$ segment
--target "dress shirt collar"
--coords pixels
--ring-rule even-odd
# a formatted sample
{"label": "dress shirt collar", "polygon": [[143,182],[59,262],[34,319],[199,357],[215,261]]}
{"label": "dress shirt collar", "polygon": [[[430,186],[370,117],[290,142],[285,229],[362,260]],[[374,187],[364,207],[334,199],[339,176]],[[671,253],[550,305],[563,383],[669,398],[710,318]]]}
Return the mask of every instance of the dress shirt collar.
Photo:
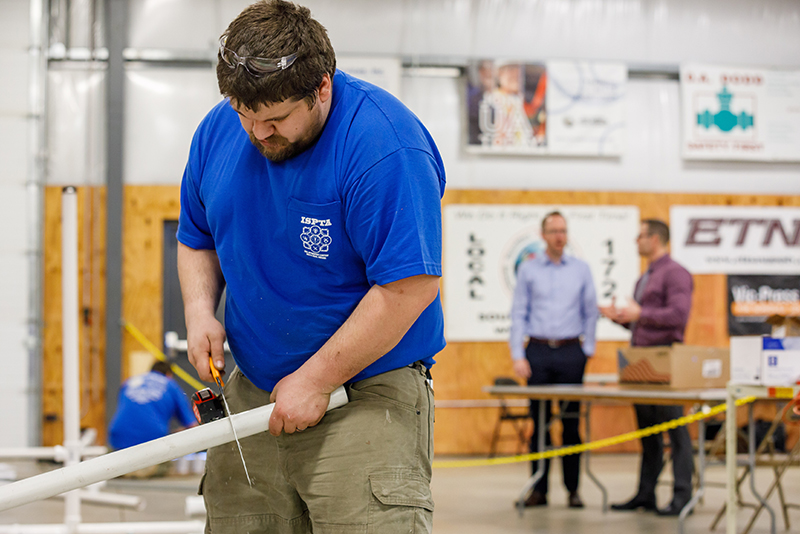
{"label": "dress shirt collar", "polygon": [[541,254],[542,262],[546,265],[557,265],[564,264],[568,263],[568,255],[565,253],[563,253],[558,264],[554,262],[550,257],[545,250]]}
{"label": "dress shirt collar", "polygon": [[648,266],[648,270],[652,272],[664,266],[670,262],[670,256],[668,253],[653,262]]}

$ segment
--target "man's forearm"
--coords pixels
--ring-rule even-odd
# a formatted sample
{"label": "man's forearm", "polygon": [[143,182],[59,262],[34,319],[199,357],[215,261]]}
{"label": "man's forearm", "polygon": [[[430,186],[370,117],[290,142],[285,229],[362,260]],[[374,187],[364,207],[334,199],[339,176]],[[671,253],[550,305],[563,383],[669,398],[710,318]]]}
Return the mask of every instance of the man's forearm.
{"label": "man's forearm", "polygon": [[224,286],[224,281],[216,252],[212,250],[192,249],[180,243],[178,243],[178,272],[187,320],[191,316],[198,313],[209,313],[213,316],[218,306]]}
{"label": "man's forearm", "polygon": [[325,393],[329,393],[392,349],[402,338],[420,315],[435,299],[438,293],[439,277],[421,274],[382,286],[376,284],[365,295],[351,315],[323,347],[298,370],[314,383]]}

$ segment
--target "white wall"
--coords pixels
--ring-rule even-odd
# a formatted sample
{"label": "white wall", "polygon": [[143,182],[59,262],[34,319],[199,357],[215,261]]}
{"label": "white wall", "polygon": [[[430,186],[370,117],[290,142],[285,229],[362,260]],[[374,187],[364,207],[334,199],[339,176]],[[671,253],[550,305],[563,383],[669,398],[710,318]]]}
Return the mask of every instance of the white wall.
{"label": "white wall", "polygon": [[28,240],[30,230],[27,226],[29,211],[25,185],[28,178],[28,134],[29,14],[29,0],[0,0],[0,70],[3,74],[3,82],[0,86],[0,226],[3,230],[0,243],[0,339],[3,343],[2,360],[3,371],[0,375],[0,388],[4,394],[7,405],[2,417],[4,431],[0,433],[0,447],[23,446],[28,444],[27,430],[29,413],[27,404],[29,383],[27,337],[29,273]]}
{"label": "white wall", "polygon": [[[305,3],[328,29],[337,53],[399,55],[414,63],[462,63],[469,57],[511,57],[523,59],[580,58],[623,60],[633,68],[676,69],[684,61],[800,68],[800,3],[791,1],[639,0],[595,1],[381,0],[309,0]],[[679,155],[679,86],[676,80],[633,79],[628,85],[627,150],[619,159],[479,156],[466,154],[461,148],[464,113],[462,80],[450,78],[404,77],[402,97],[430,129],[442,151],[451,188],[558,189],[756,193],[800,193],[800,163],[716,163],[684,162]],[[150,69],[128,73],[125,182],[130,183],[177,183],[181,175],[192,129],[218,98],[212,70],[188,71],[188,77],[177,76],[173,69]],[[217,37],[247,2],[232,0],[131,0],[130,47],[142,49],[162,49],[214,56]],[[192,13],[193,24],[185,24],[187,13]]]}

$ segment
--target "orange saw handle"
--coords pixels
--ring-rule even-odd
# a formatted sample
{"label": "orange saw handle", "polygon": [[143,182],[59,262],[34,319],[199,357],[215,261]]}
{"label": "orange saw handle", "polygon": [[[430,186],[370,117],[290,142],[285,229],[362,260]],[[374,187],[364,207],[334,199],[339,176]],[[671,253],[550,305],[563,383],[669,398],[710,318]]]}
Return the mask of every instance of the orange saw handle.
{"label": "orange saw handle", "polygon": [[215,365],[211,356],[209,356],[209,363],[210,371],[214,380],[219,386],[221,388],[225,386],[221,378],[221,376]]}

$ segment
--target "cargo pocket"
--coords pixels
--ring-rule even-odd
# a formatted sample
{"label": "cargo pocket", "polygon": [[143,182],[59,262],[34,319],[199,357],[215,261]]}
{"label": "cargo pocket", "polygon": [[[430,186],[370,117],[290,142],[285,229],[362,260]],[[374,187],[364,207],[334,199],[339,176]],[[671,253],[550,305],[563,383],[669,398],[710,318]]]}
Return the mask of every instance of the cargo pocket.
{"label": "cargo pocket", "polygon": [[206,477],[206,473],[204,472],[201,478],[198,486],[197,495],[202,496],[203,494],[203,488]]}
{"label": "cargo pocket", "polygon": [[432,529],[432,515],[434,508],[429,481],[415,473],[410,473],[405,470],[394,470],[381,473],[375,473],[369,476],[370,487],[373,498],[369,507],[369,513],[368,534],[416,533],[429,533]]}

